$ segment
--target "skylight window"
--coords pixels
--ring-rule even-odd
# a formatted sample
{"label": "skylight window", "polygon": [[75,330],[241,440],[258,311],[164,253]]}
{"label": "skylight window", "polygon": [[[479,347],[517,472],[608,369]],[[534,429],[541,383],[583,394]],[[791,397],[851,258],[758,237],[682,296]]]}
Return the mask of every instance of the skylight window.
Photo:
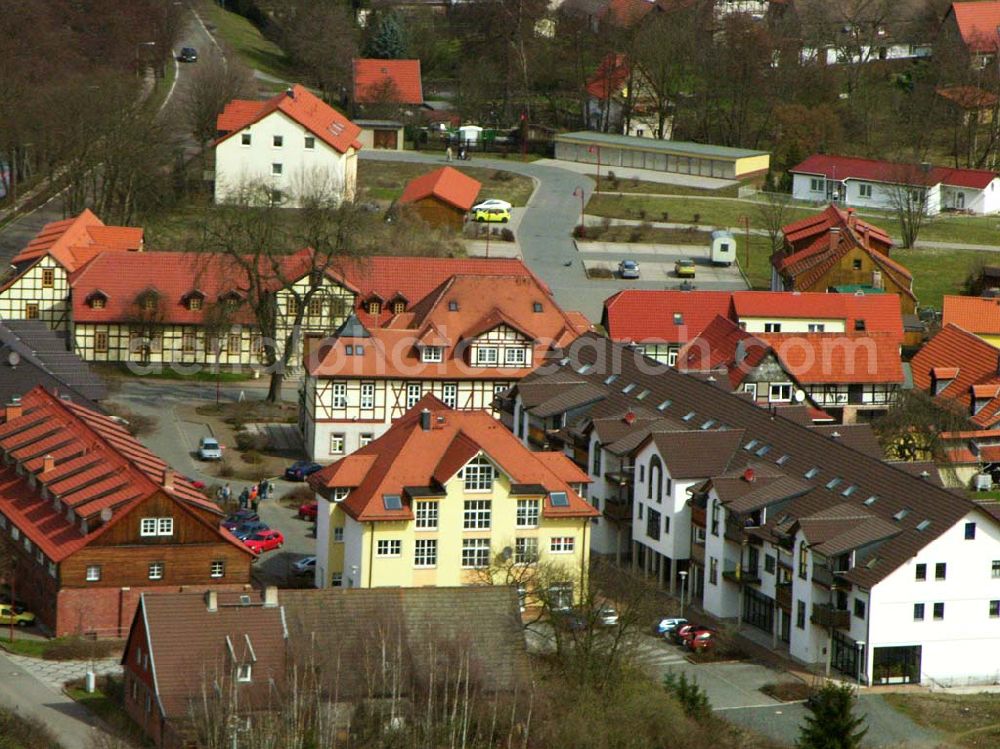
{"label": "skylight window", "polygon": [[817,467],[813,467],[805,472],[804,477],[808,479],[814,478],[820,473],[820,469]]}
{"label": "skylight window", "polygon": [[622,394],[627,394],[634,390],[636,386],[635,383],[628,383],[622,390]]}
{"label": "skylight window", "polygon": [[643,389],[636,397],[637,400],[643,400],[650,395],[651,391],[648,389]]}
{"label": "skylight window", "polygon": [[838,477],[834,477],[829,481],[825,485],[827,489],[832,490],[837,486],[842,483],[842,479]]}
{"label": "skylight window", "polygon": [[925,531],[931,524],[932,520],[925,519],[920,522],[915,528],[919,531]]}
{"label": "skylight window", "polygon": [[563,357],[559,362],[559,366],[565,366],[570,362],[570,358],[568,357]]}
{"label": "skylight window", "polygon": [[604,383],[605,385],[609,385],[613,383],[618,377],[618,374],[613,373],[606,378],[605,377]]}
{"label": "skylight window", "polygon": [[874,504],[878,499],[878,495],[872,495],[864,500],[863,504],[866,506],[870,506]]}
{"label": "skylight window", "polygon": [[893,515],[893,520],[900,521],[906,517],[907,517],[910,512],[910,508],[903,508]]}
{"label": "skylight window", "polygon": [[550,492],[550,500],[553,507],[569,507],[569,499],[566,492]]}
{"label": "skylight window", "polygon": [[768,445],[764,445],[757,450],[755,454],[759,457],[764,457],[770,450],[772,448]]}
{"label": "skylight window", "polygon": [[683,323],[683,314],[676,311],[673,315],[673,321],[675,325],[679,325]]}
{"label": "skylight window", "polygon": [[790,455],[786,454],[781,455],[776,461],[776,465],[782,466],[786,464],[790,459]]}
{"label": "skylight window", "polygon": [[752,451],[760,442],[759,440],[753,439],[744,445],[744,449],[748,451]]}
{"label": "skylight window", "polygon": [[589,364],[584,364],[580,366],[577,370],[578,374],[585,374],[589,372],[593,367],[593,365],[588,363]]}
{"label": "skylight window", "polygon": [[402,510],[402,500],[400,495],[396,494],[385,494],[383,497],[383,501],[384,509],[392,511],[393,510]]}
{"label": "skylight window", "polygon": [[687,422],[694,418],[696,414],[696,412],[692,411],[686,414],[682,419],[683,421]]}
{"label": "skylight window", "polygon": [[851,496],[857,489],[857,485],[852,484],[843,490],[842,496],[847,497]]}
{"label": "skylight window", "polygon": [[671,401],[669,399],[663,401],[657,406],[657,410],[661,412],[665,410],[671,405]]}
{"label": "skylight window", "polygon": [[717,423],[715,419],[710,419],[701,424],[700,428],[703,430],[709,429]]}

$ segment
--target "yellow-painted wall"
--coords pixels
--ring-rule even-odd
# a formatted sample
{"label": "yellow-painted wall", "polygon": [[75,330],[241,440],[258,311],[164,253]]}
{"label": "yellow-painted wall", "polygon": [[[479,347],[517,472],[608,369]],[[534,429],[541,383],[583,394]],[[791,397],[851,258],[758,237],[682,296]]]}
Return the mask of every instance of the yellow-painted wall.
{"label": "yellow-painted wall", "polygon": [[1000,348],[1000,334],[992,334],[976,333],[977,336],[991,345]]}
{"label": "yellow-painted wall", "polygon": [[741,158],[735,159],[735,173],[737,177],[754,173],[768,171],[770,159],[770,154],[762,154]]}
{"label": "yellow-painted wall", "polygon": [[[490,539],[490,560],[507,547],[514,551],[517,537],[537,537],[539,561],[565,568],[567,582],[574,582],[576,595],[589,563],[589,518],[548,519],[541,516],[536,528],[516,528],[517,500],[525,497],[510,497],[507,478],[499,474],[490,492],[465,492],[462,479],[454,478],[446,485],[447,496],[438,498],[438,525],[436,530],[416,529],[416,521],[348,524],[347,532],[362,532],[359,587],[394,587],[451,586],[484,583],[483,572],[462,567],[463,540],[468,539]],[[464,525],[464,504],[465,500],[491,500],[491,527],[487,530],[465,530]],[[415,566],[415,542],[419,539],[437,539],[437,564],[432,568]],[[329,557],[329,572],[342,574],[345,584],[350,576],[344,569],[344,544],[333,542],[331,537]],[[381,557],[372,551],[380,540],[401,540],[401,554],[397,557]],[[573,537],[575,546],[571,553],[550,551],[552,537]],[[332,505],[331,529],[344,525],[344,514],[341,505]]]}

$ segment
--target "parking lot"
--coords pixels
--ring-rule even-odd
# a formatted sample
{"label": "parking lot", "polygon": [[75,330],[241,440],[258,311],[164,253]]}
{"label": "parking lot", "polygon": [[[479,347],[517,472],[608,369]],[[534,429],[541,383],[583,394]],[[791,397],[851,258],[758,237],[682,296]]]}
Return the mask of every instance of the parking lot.
{"label": "parking lot", "polygon": [[[617,284],[635,284],[637,288],[675,288],[687,280],[697,288],[743,290],[747,286],[737,266],[712,265],[709,258],[709,247],[696,245],[676,245],[633,243],[594,242],[577,242],[578,253],[589,277],[606,276],[610,271]],[[640,265],[640,278],[633,281],[621,279],[618,274],[619,262],[625,259],[635,260]],[[694,278],[678,277],[675,272],[675,261],[687,258],[693,260],[697,268]]]}

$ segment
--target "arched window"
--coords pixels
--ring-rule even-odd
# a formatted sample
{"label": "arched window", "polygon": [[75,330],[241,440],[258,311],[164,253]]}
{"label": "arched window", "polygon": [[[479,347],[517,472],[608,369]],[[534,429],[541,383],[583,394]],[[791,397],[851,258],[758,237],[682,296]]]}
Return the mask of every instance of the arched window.
{"label": "arched window", "polygon": [[655,502],[662,502],[663,478],[663,466],[661,460],[657,455],[653,455],[649,463],[649,471],[648,469],[649,482],[647,486],[647,499],[653,499],[654,487],[655,484]]}

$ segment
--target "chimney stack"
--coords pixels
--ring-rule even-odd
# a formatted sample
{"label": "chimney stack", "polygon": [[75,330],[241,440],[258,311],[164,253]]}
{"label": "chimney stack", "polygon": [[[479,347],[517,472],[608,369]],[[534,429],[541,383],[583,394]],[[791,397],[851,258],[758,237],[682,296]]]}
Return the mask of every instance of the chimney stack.
{"label": "chimney stack", "polygon": [[276,608],[278,605],[278,587],[271,585],[265,587],[264,592],[264,601],[263,606],[266,608]]}
{"label": "chimney stack", "polygon": [[829,231],[830,241],[830,250],[835,251],[839,248],[841,231],[839,227],[830,227]]}
{"label": "chimney stack", "polygon": [[420,418],[420,423],[422,431],[430,431],[431,427],[431,412],[426,408],[421,411]]}
{"label": "chimney stack", "polygon": [[21,399],[19,396],[13,396],[10,400],[5,409],[5,420],[9,421],[20,418],[23,413],[23,409]]}
{"label": "chimney stack", "polygon": [[863,246],[865,250],[870,250],[870,229],[867,225],[862,228],[862,234]]}
{"label": "chimney stack", "polygon": [[51,454],[47,454],[43,457],[42,474],[48,473],[53,470],[55,466],[55,459]]}
{"label": "chimney stack", "polygon": [[214,590],[210,590],[205,592],[206,611],[213,613],[218,611],[218,593]]}
{"label": "chimney stack", "polygon": [[169,466],[165,468],[163,476],[163,488],[170,489],[174,489],[175,470]]}

